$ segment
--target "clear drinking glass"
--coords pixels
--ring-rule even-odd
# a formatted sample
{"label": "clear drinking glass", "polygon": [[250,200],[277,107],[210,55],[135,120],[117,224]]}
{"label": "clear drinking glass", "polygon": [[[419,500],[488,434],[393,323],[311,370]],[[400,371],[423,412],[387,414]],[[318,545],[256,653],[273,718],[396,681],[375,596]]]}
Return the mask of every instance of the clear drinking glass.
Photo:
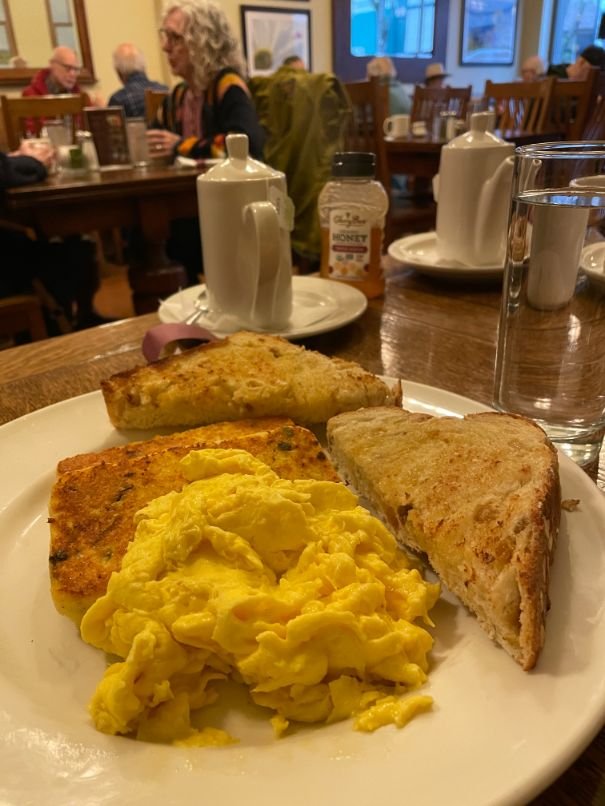
{"label": "clear drinking glass", "polygon": [[144,167],[148,165],[149,157],[147,138],[146,134],[147,128],[145,118],[129,118],[126,122],[127,135],[130,158],[135,167]]}
{"label": "clear drinking glass", "polygon": [[495,406],[500,410],[522,414],[536,421],[562,450],[583,467],[597,462],[605,427],[605,241],[601,229],[605,212],[605,142],[563,142],[532,145],[516,149],[515,169],[495,372]]}

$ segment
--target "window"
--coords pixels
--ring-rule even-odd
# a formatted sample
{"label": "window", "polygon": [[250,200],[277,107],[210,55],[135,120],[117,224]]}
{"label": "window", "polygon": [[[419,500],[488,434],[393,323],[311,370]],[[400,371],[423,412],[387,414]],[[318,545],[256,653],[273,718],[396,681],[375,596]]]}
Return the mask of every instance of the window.
{"label": "window", "polygon": [[605,12],[605,0],[557,0],[552,35],[550,57],[550,63],[557,64],[574,62],[578,54],[588,45],[595,43],[605,47],[605,41],[599,38],[599,33],[605,35],[605,31],[599,31],[602,16]]}
{"label": "window", "polygon": [[0,65],[9,65],[12,57],[16,56],[16,50],[10,15],[6,2],[6,0],[0,0]]}
{"label": "window", "polygon": [[73,17],[73,12],[69,0],[46,0],[50,28],[52,41],[54,46],[66,46],[78,52],[78,48],[77,37]]}
{"label": "window", "polygon": [[368,57],[383,55],[399,58],[430,58],[433,51],[433,36],[435,21],[435,0],[351,0],[351,53],[355,56]]}
{"label": "window", "polygon": [[366,66],[371,57],[384,55],[393,59],[400,80],[410,83],[423,81],[425,68],[429,61],[445,63],[449,9],[449,0],[332,0],[333,70],[344,81],[360,80],[366,78]]}

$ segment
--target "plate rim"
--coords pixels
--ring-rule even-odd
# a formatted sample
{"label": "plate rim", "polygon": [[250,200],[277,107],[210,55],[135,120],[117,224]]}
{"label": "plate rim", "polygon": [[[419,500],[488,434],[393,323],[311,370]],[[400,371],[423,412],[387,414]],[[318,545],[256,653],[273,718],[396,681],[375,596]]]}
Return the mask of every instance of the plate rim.
{"label": "plate rim", "polygon": [[[327,278],[307,275],[293,275],[292,280],[293,295],[298,291],[306,290],[304,286],[328,288],[325,284],[329,283],[336,299],[336,307],[335,311],[317,322],[306,326],[279,331],[260,331],[283,337],[290,340],[304,338],[330,332],[353,322],[364,314],[368,306],[368,300],[363,292],[351,285]],[[165,304],[174,299],[181,293],[200,293],[205,287],[205,282],[179,290],[160,302],[157,313],[161,323],[174,323],[180,321],[172,317],[165,317]],[[230,335],[235,331],[222,331],[216,329],[212,331],[219,337]],[[343,307],[349,305],[348,311]]]}
{"label": "plate rim", "polygon": [[[538,775],[523,781],[521,787],[517,784],[514,798],[509,789],[497,802],[502,805],[523,802],[539,793],[567,769],[589,744],[603,725],[602,709],[593,708],[588,716],[578,720],[583,726],[581,732],[575,731],[572,738],[558,754],[543,761]],[[82,403],[88,411],[81,414],[100,413],[105,411],[101,391],[94,391],[56,403],[28,414],[0,426],[0,443],[13,439],[19,439],[22,434],[30,435],[32,439],[39,437],[45,426],[47,418],[65,412],[69,414]],[[404,390],[404,403],[409,404],[411,400],[422,401],[428,394],[436,393],[436,399],[429,404],[438,409],[449,400],[453,403],[451,413],[461,417],[465,413],[464,408],[473,411],[489,411],[490,407],[459,394],[435,387],[402,379]],[[563,456],[560,465],[590,492],[590,498],[598,501],[602,512],[605,506],[603,494],[571,460]],[[0,483],[0,514],[6,501],[6,490]],[[597,704],[605,704],[605,683],[598,692]],[[119,440],[124,441],[119,433],[114,431],[107,419],[107,429]],[[9,477],[8,469],[1,474]],[[3,708],[0,702],[0,722]],[[50,436],[57,442],[57,434]],[[0,769],[5,765],[0,759]],[[522,796],[523,801],[517,801],[518,796]],[[21,472],[17,466],[17,476]],[[43,471],[48,474],[48,466]],[[144,439],[147,435],[138,435]],[[36,461],[30,457],[30,463]],[[161,799],[165,795],[160,791]]]}
{"label": "plate rim", "polygon": [[423,238],[436,243],[436,232],[432,230],[422,233],[414,233],[395,240],[390,243],[387,251],[390,257],[399,263],[412,268],[421,273],[437,276],[454,276],[466,279],[473,277],[485,279],[500,277],[504,272],[504,266],[500,267],[495,265],[481,266],[465,266],[461,264],[453,265],[440,265],[404,257],[397,253],[397,249],[404,242],[410,244],[421,243]]}

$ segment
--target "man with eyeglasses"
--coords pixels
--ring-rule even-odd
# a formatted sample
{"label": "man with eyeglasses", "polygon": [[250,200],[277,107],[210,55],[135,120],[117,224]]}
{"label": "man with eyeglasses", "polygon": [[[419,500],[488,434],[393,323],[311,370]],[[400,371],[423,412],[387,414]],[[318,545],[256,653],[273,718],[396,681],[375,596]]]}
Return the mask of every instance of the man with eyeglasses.
{"label": "man with eyeglasses", "polygon": [[70,47],[60,46],[53,51],[48,67],[40,70],[34,75],[31,82],[22,92],[22,96],[31,96],[69,94],[78,94],[82,92],[77,82],[81,67],[76,53]]}

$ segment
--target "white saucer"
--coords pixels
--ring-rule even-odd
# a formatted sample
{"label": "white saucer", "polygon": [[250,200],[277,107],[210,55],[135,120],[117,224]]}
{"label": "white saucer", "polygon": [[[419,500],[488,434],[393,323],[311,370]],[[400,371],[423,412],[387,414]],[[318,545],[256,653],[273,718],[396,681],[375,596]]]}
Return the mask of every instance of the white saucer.
{"label": "white saucer", "polygon": [[605,282],[605,241],[592,244],[584,248],[581,253],[580,264],[580,268],[595,281],[601,282]]}
{"label": "white saucer", "polygon": [[444,277],[471,278],[495,278],[501,276],[504,270],[504,265],[470,266],[440,257],[437,252],[436,233],[432,232],[411,235],[393,242],[388,246],[388,254],[395,260],[415,269],[424,274]]}
{"label": "white saucer", "polygon": [[[367,299],[361,291],[344,283],[312,276],[294,276],[292,280],[293,292],[293,309],[289,327],[283,331],[271,331],[288,339],[302,338],[331,331],[351,322],[363,314],[367,306]],[[203,289],[203,284],[184,289],[172,295],[162,302],[158,312],[160,320],[165,323],[182,322],[193,310],[193,302]],[[196,323],[210,330],[219,337],[225,336],[242,328],[232,324],[225,318],[218,321],[210,314],[201,316]]]}

